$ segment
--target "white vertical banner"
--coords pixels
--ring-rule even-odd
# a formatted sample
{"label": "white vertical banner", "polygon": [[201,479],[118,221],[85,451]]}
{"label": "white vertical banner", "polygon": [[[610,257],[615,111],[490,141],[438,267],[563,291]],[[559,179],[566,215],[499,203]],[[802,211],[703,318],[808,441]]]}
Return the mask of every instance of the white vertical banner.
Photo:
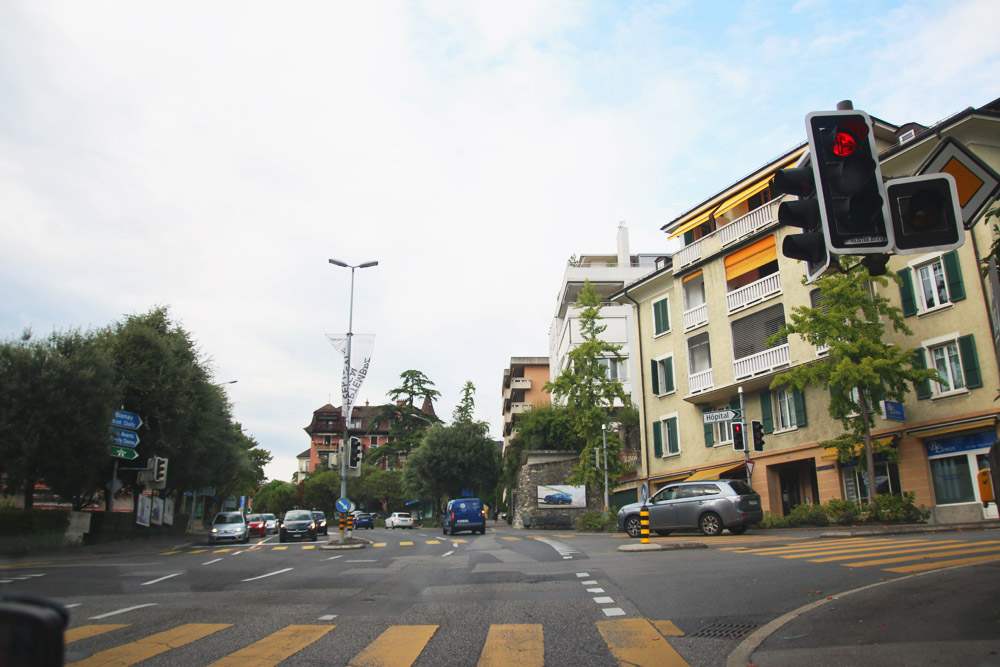
{"label": "white vertical banner", "polygon": [[[351,334],[351,362],[344,364],[342,383],[342,410],[344,415],[345,423],[349,424],[352,412],[358,395],[358,391],[366,376],[369,368],[374,342],[374,334]],[[348,336],[344,334],[340,335],[332,335],[328,334],[327,337],[331,343],[340,353],[342,357],[346,357]]]}

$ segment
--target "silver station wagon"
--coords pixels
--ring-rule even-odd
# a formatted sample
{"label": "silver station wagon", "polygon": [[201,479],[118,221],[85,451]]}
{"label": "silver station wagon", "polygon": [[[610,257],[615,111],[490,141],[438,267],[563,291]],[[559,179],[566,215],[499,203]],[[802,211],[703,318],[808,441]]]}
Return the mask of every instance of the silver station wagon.
{"label": "silver station wagon", "polygon": [[[707,536],[717,536],[726,528],[733,534],[742,534],[752,525],[759,523],[763,518],[760,497],[745,481],[729,479],[705,481],[672,483],[662,488],[645,503],[649,512],[649,530],[659,535],[668,535],[672,530],[698,529]],[[626,505],[617,514],[617,527],[633,538],[641,537],[641,523],[640,512],[643,506],[642,502]]]}

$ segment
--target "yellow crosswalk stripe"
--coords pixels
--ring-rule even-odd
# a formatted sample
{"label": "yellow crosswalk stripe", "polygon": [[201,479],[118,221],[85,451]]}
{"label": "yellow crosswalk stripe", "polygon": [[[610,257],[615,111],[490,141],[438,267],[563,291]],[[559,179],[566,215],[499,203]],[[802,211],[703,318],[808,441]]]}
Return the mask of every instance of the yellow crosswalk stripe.
{"label": "yellow crosswalk stripe", "polygon": [[310,550],[315,549],[315,545],[302,545],[302,549],[305,550]]}
{"label": "yellow crosswalk stripe", "polygon": [[363,651],[348,663],[351,667],[406,667],[414,663],[439,626],[435,625],[410,625],[406,626],[391,626],[385,631]]}
{"label": "yellow crosswalk stripe", "polygon": [[399,543],[400,546],[413,546],[414,544],[414,542],[410,541],[404,541]]}
{"label": "yellow crosswalk stripe", "polygon": [[179,550],[173,550],[171,551],[161,552],[161,553],[157,555],[171,555],[176,554],[182,552]]}
{"label": "yellow crosswalk stripe", "polygon": [[96,636],[121,628],[128,627],[130,624],[108,624],[106,625],[86,625],[75,628],[69,629],[64,632],[64,643],[69,643]]}
{"label": "yellow crosswalk stripe", "polygon": [[195,549],[197,550],[192,550],[187,553],[191,554],[199,554],[208,551],[208,549]]}
{"label": "yellow crosswalk stripe", "polygon": [[513,541],[519,541],[522,539],[518,537],[509,536],[505,536],[501,538],[502,540]]}
{"label": "yellow crosswalk stripe", "polygon": [[98,652],[86,659],[72,663],[73,666],[88,667],[101,667],[106,666],[127,667],[165,652],[185,645],[229,627],[233,624],[204,624],[196,623],[183,625],[173,629],[152,635],[143,639],[113,648]]}
{"label": "yellow crosswalk stripe", "polygon": [[683,632],[672,622],[668,620],[662,621],[652,621],[652,623],[663,636],[685,636]]}
{"label": "yellow crosswalk stripe", "polygon": [[989,546],[985,547],[954,548],[946,552],[938,552],[934,553],[926,552],[921,552],[926,555],[920,554],[877,559],[865,561],[857,563],[845,563],[844,565],[850,567],[861,567],[896,563],[917,560],[925,560],[933,558],[938,558],[990,551],[1000,552],[1000,546]]}
{"label": "yellow crosswalk stripe", "polygon": [[542,624],[504,624],[491,626],[477,667],[544,667],[544,645]]}
{"label": "yellow crosswalk stripe", "polygon": [[[826,562],[842,560],[848,560],[860,558],[870,558],[874,556],[891,556],[911,553],[926,554],[930,557],[936,555],[932,552],[948,551],[961,548],[968,543],[961,543],[953,541],[942,543],[935,543],[934,546],[914,546],[907,548],[887,548],[881,551],[871,552],[856,553],[816,559],[811,559],[812,562]],[[898,560],[911,560],[913,557],[905,557]],[[989,544],[998,544],[998,542],[992,542]]]}
{"label": "yellow crosswalk stripe", "polygon": [[428,540],[426,543],[426,544],[431,545],[437,545],[441,543],[439,540]]}
{"label": "yellow crosswalk stripe", "polygon": [[598,629],[615,658],[622,664],[643,667],[648,666],[671,667],[687,667],[687,663],[647,619],[620,619],[597,622]]}
{"label": "yellow crosswalk stripe", "polygon": [[271,550],[285,550],[289,547],[285,546],[276,546]]}
{"label": "yellow crosswalk stripe", "polygon": [[386,547],[387,545],[387,543],[383,542],[381,543],[375,543],[374,542],[373,547],[379,548],[377,547]]}
{"label": "yellow crosswalk stripe", "polygon": [[319,639],[336,626],[332,625],[290,625],[253,644],[212,663],[210,667],[273,667]]}
{"label": "yellow crosswalk stripe", "polygon": [[908,573],[961,565],[967,565],[1000,560],[1000,554],[993,555],[951,560],[947,561],[907,566],[903,566],[895,568],[886,568],[887,571],[902,573]]}

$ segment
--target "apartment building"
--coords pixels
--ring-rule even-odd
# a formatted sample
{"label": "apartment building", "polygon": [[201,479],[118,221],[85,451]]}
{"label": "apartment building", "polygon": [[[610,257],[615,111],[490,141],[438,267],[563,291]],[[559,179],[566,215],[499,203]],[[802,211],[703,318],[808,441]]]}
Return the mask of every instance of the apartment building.
{"label": "apartment building", "polygon": [[[639,498],[643,485],[650,496],[667,481],[749,476],[767,511],[783,516],[798,504],[823,503],[834,498],[866,501],[870,494],[856,461],[839,462],[837,452],[820,445],[843,432],[841,421],[829,415],[830,388],[769,388],[774,376],[796,365],[821,362],[826,354],[795,335],[769,345],[767,339],[783,326],[796,306],[817,305],[818,290],[803,283],[803,264],[784,257],[779,249],[785,234],[801,231],[778,227],[776,211],[783,197],[773,195],[769,186],[775,170],[797,164],[808,150],[805,145],[794,148],[662,227],[670,238],[683,238],[683,245],[668,264],[631,283],[610,298],[633,309],[639,373],[636,381],[642,424],[642,447],[636,483],[619,488],[619,498]],[[996,517],[995,504],[984,510],[974,479],[998,433],[997,296],[996,272],[983,281],[977,268],[993,241],[992,227],[981,216],[995,194],[990,183],[1000,165],[1000,104],[994,102],[981,109],[968,109],[928,129],[911,124],[900,127],[872,118],[885,177],[913,175],[929,168],[942,150],[960,148],[970,159],[944,162],[950,169],[966,168],[977,178],[960,179],[960,197],[969,220],[966,244],[954,251],[892,257],[889,268],[900,273],[903,285],[891,284],[881,292],[903,311],[912,337],[888,332],[886,342],[920,349],[927,367],[935,367],[947,382],[914,387],[901,408],[877,418],[873,437],[896,448],[896,460],[876,458],[876,492],[914,492],[917,504],[932,508],[936,520],[973,520]],[[745,421],[762,420],[766,435],[765,452],[751,452],[749,471],[742,452],[732,450],[732,422],[705,420],[704,413],[742,407]]]}
{"label": "apartment building", "polygon": [[550,395],[542,389],[550,378],[548,357],[512,357],[508,368],[503,371],[503,440],[501,454],[505,452],[517,430],[516,423],[518,415],[536,406],[547,405],[550,401]]}

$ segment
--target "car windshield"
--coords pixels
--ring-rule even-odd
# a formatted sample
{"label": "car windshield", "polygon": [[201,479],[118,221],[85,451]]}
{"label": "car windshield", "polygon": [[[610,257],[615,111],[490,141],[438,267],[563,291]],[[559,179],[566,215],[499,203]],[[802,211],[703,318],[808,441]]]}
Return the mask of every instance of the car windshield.
{"label": "car windshield", "polygon": [[269,521],[273,521],[277,519],[276,518],[275,515],[271,514],[264,514],[263,516],[265,520]]}
{"label": "car windshield", "polygon": [[285,514],[285,521],[311,520],[312,516],[310,512],[304,511],[291,511]]}
{"label": "car windshield", "polygon": [[315,511],[311,514],[316,518],[325,518],[325,516],[323,512]]}
{"label": "car windshield", "polygon": [[214,521],[215,524],[230,524],[243,523],[242,515],[235,513],[229,514],[221,514],[216,517]]}
{"label": "car windshield", "polygon": [[397,517],[400,518],[410,518],[410,515],[407,513],[397,513]]}
{"label": "car windshield", "polygon": [[371,518],[370,515],[366,514],[361,514],[357,515],[357,518],[362,519],[366,519]]}
{"label": "car windshield", "polygon": [[259,515],[250,515],[246,518],[248,522],[258,522],[262,521],[262,517]]}

